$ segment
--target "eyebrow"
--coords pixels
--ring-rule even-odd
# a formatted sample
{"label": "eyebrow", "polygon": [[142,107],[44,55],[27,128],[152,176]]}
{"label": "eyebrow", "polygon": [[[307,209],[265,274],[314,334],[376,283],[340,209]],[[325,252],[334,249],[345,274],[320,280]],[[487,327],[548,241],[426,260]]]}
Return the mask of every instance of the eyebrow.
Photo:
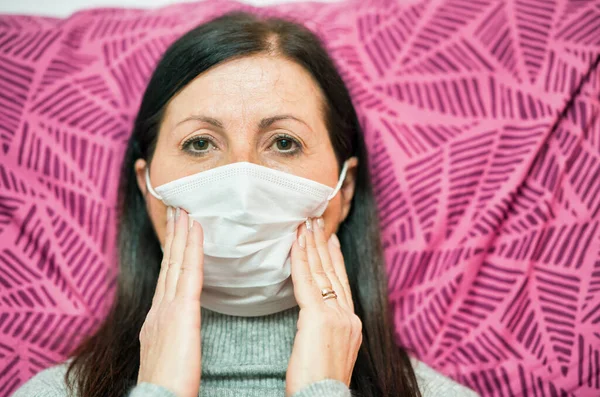
{"label": "eyebrow", "polygon": [[[288,114],[283,114],[261,119],[257,127],[262,130],[267,128],[277,121],[289,119],[290,120],[294,120],[303,124],[310,128],[307,123],[300,119],[292,115]],[[224,126],[220,120],[214,118],[202,115],[193,115],[188,117],[187,117],[176,124],[176,126],[190,120],[197,120],[205,122],[223,130]]]}

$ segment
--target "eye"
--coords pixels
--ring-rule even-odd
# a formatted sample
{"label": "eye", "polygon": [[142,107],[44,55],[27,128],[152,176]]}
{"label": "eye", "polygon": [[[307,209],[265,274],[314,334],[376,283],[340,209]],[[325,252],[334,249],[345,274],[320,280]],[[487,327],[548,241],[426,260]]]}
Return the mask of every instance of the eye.
{"label": "eye", "polygon": [[287,151],[293,148],[293,143],[292,141],[285,138],[283,138],[278,140],[277,139],[276,145],[277,143],[277,148],[282,151]]}
{"label": "eye", "polygon": [[273,141],[272,147],[277,151],[284,154],[293,154],[297,152],[301,149],[300,144],[293,138],[289,136],[284,135],[276,137],[274,143]]}
{"label": "eye", "polygon": [[205,154],[215,147],[215,146],[210,138],[200,136],[196,136],[189,139],[182,144],[182,149],[188,152],[193,155],[201,155]]}
{"label": "eye", "polygon": [[191,146],[194,150],[201,151],[206,150],[209,146],[209,142],[206,140],[200,139],[192,142],[191,141]]}

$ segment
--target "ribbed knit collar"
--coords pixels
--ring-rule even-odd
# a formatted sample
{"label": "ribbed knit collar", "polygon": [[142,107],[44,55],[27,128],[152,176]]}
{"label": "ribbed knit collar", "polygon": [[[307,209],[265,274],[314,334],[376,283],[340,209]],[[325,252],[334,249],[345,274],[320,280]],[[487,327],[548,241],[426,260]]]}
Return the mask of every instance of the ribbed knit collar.
{"label": "ribbed knit collar", "polygon": [[270,315],[258,317],[244,317],[225,315],[203,308],[201,309],[202,321],[201,331],[202,345],[202,387],[243,387],[282,388],[295,337],[299,310],[298,306]]}

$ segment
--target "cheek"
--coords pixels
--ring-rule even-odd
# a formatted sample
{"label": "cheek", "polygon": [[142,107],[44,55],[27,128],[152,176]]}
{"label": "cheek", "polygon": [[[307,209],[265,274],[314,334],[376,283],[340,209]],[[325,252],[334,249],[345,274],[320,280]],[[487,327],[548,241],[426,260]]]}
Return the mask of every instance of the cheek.
{"label": "cheek", "polygon": [[325,224],[325,229],[326,235],[328,238],[331,234],[336,232],[339,225],[339,221],[341,209],[341,204],[340,193],[329,202],[329,204],[322,216],[324,220]]}
{"label": "cheek", "polygon": [[166,213],[166,206],[153,197],[151,197],[151,201],[148,209],[148,213],[157,235],[159,241],[161,246],[164,247],[165,243],[166,227],[166,220],[167,222]]}

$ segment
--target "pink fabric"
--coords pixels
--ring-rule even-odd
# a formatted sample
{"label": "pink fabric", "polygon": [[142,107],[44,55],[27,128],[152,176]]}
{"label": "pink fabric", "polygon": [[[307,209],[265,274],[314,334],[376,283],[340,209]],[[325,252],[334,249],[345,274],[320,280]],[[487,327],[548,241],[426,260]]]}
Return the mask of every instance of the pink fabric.
{"label": "pink fabric", "polygon": [[597,1],[471,0],[423,1],[407,5],[379,2],[353,4],[295,4],[256,9],[232,1],[212,1],[175,5],[155,10],[97,9],[79,12],[66,19],[4,15],[0,21],[0,396],[6,396],[40,370],[62,360],[78,341],[102,320],[115,286],[115,199],[120,159],[145,85],[159,56],[174,39],[202,21],[232,9],[252,9],[262,14],[291,15],[323,36],[352,92],[369,145],[390,277],[390,293],[398,339],[429,365],[487,396],[600,396],[600,78],[596,61],[600,53],[600,5]]}

